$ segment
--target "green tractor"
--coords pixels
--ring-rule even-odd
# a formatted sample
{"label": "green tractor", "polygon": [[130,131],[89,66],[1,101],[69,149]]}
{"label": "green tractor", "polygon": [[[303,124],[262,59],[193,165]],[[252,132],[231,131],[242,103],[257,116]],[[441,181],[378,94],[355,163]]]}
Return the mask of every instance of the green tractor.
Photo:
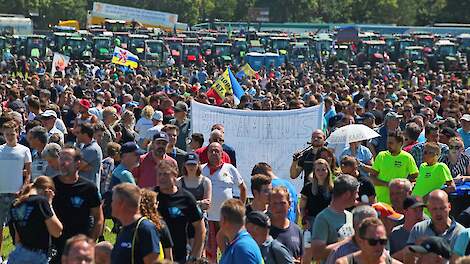
{"label": "green tractor", "polygon": [[1,36],[0,37],[0,56],[3,56],[3,54],[5,50],[7,47],[7,39],[5,37]]}
{"label": "green tractor", "polygon": [[170,55],[170,51],[162,40],[145,40],[145,51],[143,59],[144,62],[147,67],[158,67],[167,66],[166,63]]}
{"label": "green tractor", "polygon": [[424,54],[424,47],[422,46],[409,46],[405,48],[405,53],[403,57],[399,59],[398,65],[400,68],[404,70],[408,68],[409,67],[418,68],[423,71],[426,67],[426,58]]}
{"label": "green tractor", "polygon": [[467,62],[467,65],[470,64],[470,34],[466,33],[464,33],[457,36],[457,42],[459,46],[458,48],[461,54],[462,57],[463,55],[463,60]]}
{"label": "green tractor", "polygon": [[394,46],[393,51],[390,55],[391,55],[391,60],[395,62],[399,62],[401,58],[403,58],[406,52],[406,48],[411,46],[415,46],[415,43],[413,39],[407,38],[403,38],[405,39],[399,39],[399,40],[395,42]]}
{"label": "green tractor", "polygon": [[215,41],[217,40],[213,37],[202,37],[199,42],[200,44],[201,51],[204,57],[210,57],[212,50],[213,43],[217,42]]}
{"label": "green tractor", "polygon": [[308,43],[304,42],[293,42],[289,44],[288,57],[288,61],[295,66],[298,67],[303,63],[307,63],[311,61],[311,56],[309,48]]}
{"label": "green tractor", "polygon": [[32,58],[30,57],[40,58],[42,59],[46,57],[47,53],[47,48],[46,37],[42,35],[31,35],[26,37],[24,41],[24,49],[22,55],[26,56],[26,58]]}
{"label": "green tractor", "polygon": [[145,50],[145,41],[150,38],[149,37],[148,35],[135,34],[131,34],[130,36],[129,34],[129,39],[128,41],[129,45],[128,47],[130,52],[131,52],[136,55],[140,58],[144,56]]}
{"label": "green tractor", "polygon": [[67,56],[69,56],[71,60],[83,60],[87,61],[91,60],[92,56],[92,46],[88,39],[84,37],[69,37],[68,39],[67,37],[65,44],[62,49],[62,53]]}
{"label": "green tractor", "polygon": [[248,43],[245,38],[235,38],[234,40],[233,38],[232,45],[231,54],[232,56],[238,63],[242,61],[248,51]]}
{"label": "green tractor", "polygon": [[460,62],[460,59],[458,55],[458,45],[448,40],[441,40],[435,43],[434,50],[433,54],[429,56],[430,60],[430,65],[433,70],[443,69],[447,71],[458,71],[462,70],[463,66]]}
{"label": "green tractor", "polygon": [[93,57],[98,60],[102,60],[107,61],[112,59],[113,53],[112,45],[112,41],[111,37],[105,36],[97,36],[92,39],[93,45]]}
{"label": "green tractor", "polygon": [[212,58],[216,60],[220,65],[228,64],[232,62],[231,52],[232,46],[232,44],[228,43],[214,43],[212,47],[212,53],[211,51]]}

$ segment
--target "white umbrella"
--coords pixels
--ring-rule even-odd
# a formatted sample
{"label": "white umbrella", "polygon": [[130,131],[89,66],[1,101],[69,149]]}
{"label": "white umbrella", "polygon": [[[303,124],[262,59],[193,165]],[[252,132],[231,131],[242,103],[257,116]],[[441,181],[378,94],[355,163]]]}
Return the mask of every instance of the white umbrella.
{"label": "white umbrella", "polygon": [[330,135],[326,140],[329,144],[348,143],[361,141],[379,137],[380,135],[372,129],[364,125],[360,124],[352,124],[337,129],[333,132]]}

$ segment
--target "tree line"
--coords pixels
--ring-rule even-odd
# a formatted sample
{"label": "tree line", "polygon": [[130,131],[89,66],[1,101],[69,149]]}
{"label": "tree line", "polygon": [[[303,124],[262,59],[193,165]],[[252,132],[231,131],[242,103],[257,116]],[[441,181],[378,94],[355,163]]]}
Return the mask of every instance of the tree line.
{"label": "tree line", "polygon": [[[252,7],[270,8],[270,22],[306,22],[351,23],[391,24],[404,25],[428,25],[439,22],[460,23],[470,23],[470,1],[450,0],[330,0],[326,1],[320,0],[136,0],[132,1],[124,0],[100,0],[101,2],[167,12],[179,14],[179,21],[191,24],[217,19],[227,21],[249,21],[248,10]],[[87,11],[92,8],[93,1],[89,0],[4,0],[0,2],[0,7],[3,13],[22,14],[27,15],[31,12],[38,13],[37,23],[42,27],[56,24],[58,20],[76,19],[85,24]]]}

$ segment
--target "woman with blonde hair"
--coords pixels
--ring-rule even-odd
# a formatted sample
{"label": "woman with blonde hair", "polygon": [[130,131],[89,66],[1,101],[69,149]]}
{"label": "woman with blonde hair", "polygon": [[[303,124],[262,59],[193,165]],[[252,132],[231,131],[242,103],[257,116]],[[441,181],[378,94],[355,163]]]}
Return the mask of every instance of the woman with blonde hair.
{"label": "woman with blonde hair", "polygon": [[45,176],[40,176],[32,183],[24,186],[20,192],[19,196],[14,202],[10,210],[11,220],[15,233],[16,248],[10,255],[8,259],[8,263],[13,264],[19,263],[42,264],[49,263],[48,259],[50,250],[51,240],[51,236],[58,238],[62,235],[63,226],[54,212],[51,205],[55,190],[55,186],[52,178]]}
{"label": "woman with blonde hair", "polygon": [[327,160],[319,158],[313,163],[313,171],[309,176],[310,182],[303,187],[301,191],[301,198],[299,206],[303,221],[309,230],[312,228],[315,217],[330,204],[333,187],[333,173]]}
{"label": "woman with blonde hair", "polygon": [[151,190],[146,189],[142,188],[140,192],[141,192],[141,199],[139,207],[140,212],[144,218],[145,217],[154,223],[157,229],[160,238],[160,242],[164,252],[164,258],[168,260],[173,261],[172,249],[174,244],[169,230],[167,225],[161,217],[158,212],[157,207],[158,209],[157,193]]}
{"label": "woman with blonde hair", "polygon": [[135,142],[136,136],[137,135],[134,129],[135,121],[135,116],[133,112],[127,110],[122,114],[121,119],[119,124],[121,135],[121,137],[119,142],[121,145],[126,143],[129,142]]}
{"label": "woman with blonde hair", "polygon": [[141,117],[137,122],[135,126],[135,130],[138,134],[137,139],[138,141],[144,138],[146,134],[146,133],[149,128],[153,127],[153,123],[152,118],[154,111],[153,107],[149,105],[148,105],[143,108],[141,113]]}

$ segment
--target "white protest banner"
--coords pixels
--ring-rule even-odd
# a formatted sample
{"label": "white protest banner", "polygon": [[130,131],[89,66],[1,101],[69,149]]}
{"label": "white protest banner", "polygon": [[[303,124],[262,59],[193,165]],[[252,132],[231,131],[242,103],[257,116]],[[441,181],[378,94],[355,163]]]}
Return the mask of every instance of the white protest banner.
{"label": "white protest banner", "polygon": [[59,53],[55,52],[53,58],[53,60],[51,70],[51,75],[54,76],[55,72],[58,71],[63,73],[65,72],[65,68],[67,67],[70,60],[70,57],[64,55]]}
{"label": "white protest banner", "polygon": [[192,101],[191,108],[191,124],[193,133],[202,133],[207,143],[212,125],[218,123],[223,124],[225,132],[225,142],[236,150],[237,167],[250,191],[251,170],[257,162],[267,162],[273,167],[273,171],[278,177],[290,180],[300,193],[303,183],[303,179],[298,178],[294,180],[290,179],[289,169],[292,161],[292,153],[307,146],[307,142],[311,140],[311,134],[313,130],[321,128],[323,123],[323,105],[301,109],[280,111],[253,111],[230,109],[207,105]]}

